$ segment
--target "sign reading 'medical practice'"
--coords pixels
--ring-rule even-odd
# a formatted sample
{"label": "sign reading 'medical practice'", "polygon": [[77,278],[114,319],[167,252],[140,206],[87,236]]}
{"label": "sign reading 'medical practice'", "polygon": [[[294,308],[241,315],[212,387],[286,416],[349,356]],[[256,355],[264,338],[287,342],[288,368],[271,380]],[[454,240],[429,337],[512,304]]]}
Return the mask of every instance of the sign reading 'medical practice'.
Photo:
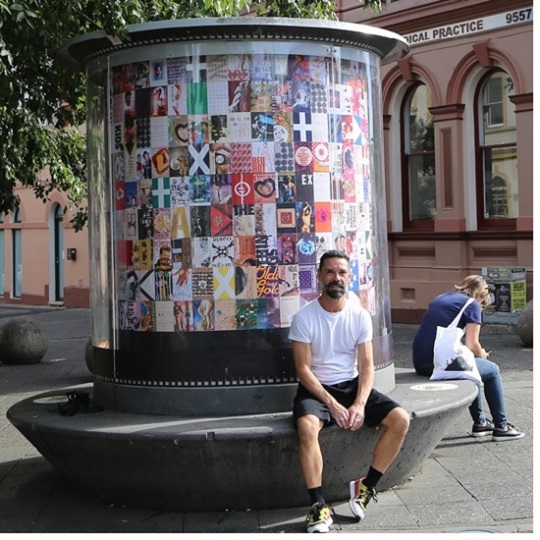
{"label": "sign reading 'medical practice'", "polygon": [[424,30],[403,36],[410,45],[413,46],[435,41],[460,37],[511,26],[531,22],[533,21],[533,7],[516,10],[479,18],[471,20]]}

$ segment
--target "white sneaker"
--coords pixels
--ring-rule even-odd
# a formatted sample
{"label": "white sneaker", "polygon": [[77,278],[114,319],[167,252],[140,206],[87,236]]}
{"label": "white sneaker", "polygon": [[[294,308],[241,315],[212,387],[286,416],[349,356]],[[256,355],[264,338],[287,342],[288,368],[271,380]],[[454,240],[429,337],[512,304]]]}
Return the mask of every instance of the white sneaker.
{"label": "white sneaker", "polygon": [[308,533],[324,533],[328,532],[333,522],[331,515],[331,510],[328,505],[321,503],[314,503],[311,508],[311,509],[306,518],[306,528]]}
{"label": "white sneaker", "polygon": [[366,508],[371,499],[378,503],[375,488],[369,488],[363,484],[364,477],[357,480],[349,482],[350,497],[349,504],[352,513],[360,520],[364,519],[366,512]]}

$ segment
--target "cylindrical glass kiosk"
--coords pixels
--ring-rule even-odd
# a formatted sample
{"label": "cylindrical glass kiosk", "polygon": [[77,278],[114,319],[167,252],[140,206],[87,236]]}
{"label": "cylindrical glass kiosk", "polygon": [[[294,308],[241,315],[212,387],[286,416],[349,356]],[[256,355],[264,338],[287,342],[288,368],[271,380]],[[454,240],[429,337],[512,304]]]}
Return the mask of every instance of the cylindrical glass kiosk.
{"label": "cylindrical glass kiosk", "polygon": [[172,21],[129,26],[129,39],[122,43],[99,32],[73,40],[61,51],[64,60],[86,71],[88,83],[87,109],[89,205],[95,401],[107,408],[135,412],[191,415],[230,415],[289,411],[297,382],[287,333],[295,311],[318,295],[316,269],[321,253],[335,247],[349,253],[353,275],[351,290],[373,316],[377,388],[391,390],[394,384],[389,314],[389,289],[383,161],[380,62],[398,59],[409,49],[401,37],[379,29],[337,22],[289,19],[236,18]]}

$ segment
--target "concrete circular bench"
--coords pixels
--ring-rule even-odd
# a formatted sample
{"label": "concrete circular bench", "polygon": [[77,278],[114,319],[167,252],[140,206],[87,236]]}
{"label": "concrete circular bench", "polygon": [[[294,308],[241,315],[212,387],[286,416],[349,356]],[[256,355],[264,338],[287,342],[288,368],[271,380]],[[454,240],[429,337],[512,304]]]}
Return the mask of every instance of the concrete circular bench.
{"label": "concrete circular bench", "polygon": [[44,356],[48,348],[48,339],[47,334],[43,327],[36,322],[26,318],[21,317],[8,321],[0,330],[0,361],[5,364],[31,364],[40,362]]}
{"label": "concrete circular bench", "polygon": [[533,300],[531,299],[526,305],[524,309],[521,312],[518,317],[516,330],[522,341],[525,346],[529,347],[533,347]]}
{"label": "concrete circular bench", "polygon": [[[297,436],[290,412],[239,416],[186,418],[177,416],[140,414],[105,410],[94,414],[79,413],[73,416],[62,416],[54,411],[54,402],[67,394],[57,390],[16,403],[8,410],[7,417],[35,447],[77,488],[106,502],[162,510],[210,511],[282,508],[302,506],[309,503],[297,460]],[[402,483],[418,470],[457,418],[469,405],[477,394],[477,386],[471,381],[432,382],[408,370],[396,373],[396,388],[389,394],[411,414],[411,427],[401,451],[379,485],[380,491]],[[367,469],[381,428],[363,428],[356,433],[334,427],[323,430],[321,438],[325,460],[325,491],[329,500],[338,501],[348,499],[348,482]],[[77,389],[92,393],[92,384]]]}

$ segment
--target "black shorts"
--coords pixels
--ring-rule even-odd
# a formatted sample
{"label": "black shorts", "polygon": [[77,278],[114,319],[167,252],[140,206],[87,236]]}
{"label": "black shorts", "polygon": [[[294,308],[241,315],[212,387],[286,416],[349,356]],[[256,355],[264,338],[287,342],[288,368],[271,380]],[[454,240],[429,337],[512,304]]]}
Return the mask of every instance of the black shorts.
{"label": "black shorts", "polygon": [[[309,393],[300,383],[294,400],[293,415],[295,422],[301,417],[310,414],[314,415],[323,421],[325,425],[330,425],[334,423],[327,406]],[[401,406],[399,404],[377,390],[372,389],[365,406],[365,413],[364,424],[370,427],[380,424],[383,419],[394,409]],[[354,379],[333,385],[322,385],[324,389],[328,392],[344,407],[349,408],[356,398],[358,385],[358,376]]]}

